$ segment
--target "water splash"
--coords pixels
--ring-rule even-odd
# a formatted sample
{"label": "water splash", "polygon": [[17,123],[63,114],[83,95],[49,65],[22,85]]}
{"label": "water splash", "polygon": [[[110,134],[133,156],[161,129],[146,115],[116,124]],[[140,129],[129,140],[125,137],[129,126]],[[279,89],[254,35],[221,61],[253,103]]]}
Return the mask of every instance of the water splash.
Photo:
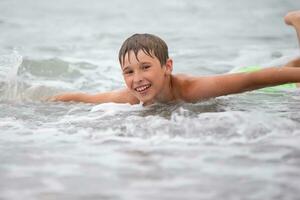
{"label": "water splash", "polygon": [[10,54],[4,55],[0,55],[0,100],[13,100],[20,99],[22,96],[23,84],[20,80],[18,76],[19,69],[23,61],[23,57],[16,51],[14,51]]}
{"label": "water splash", "polygon": [[72,85],[73,84],[69,84],[65,81],[61,81],[51,80],[51,78],[60,76],[64,75],[64,78],[71,79],[80,75],[80,72],[75,70],[70,69],[69,63],[58,59],[40,60],[42,61],[36,60],[25,59],[16,51],[11,52],[13,53],[2,55],[0,53],[0,100],[11,101],[20,101],[27,100],[31,101],[38,100],[42,100],[64,89],[58,89],[62,84],[65,90],[69,89],[70,90],[74,89]]}

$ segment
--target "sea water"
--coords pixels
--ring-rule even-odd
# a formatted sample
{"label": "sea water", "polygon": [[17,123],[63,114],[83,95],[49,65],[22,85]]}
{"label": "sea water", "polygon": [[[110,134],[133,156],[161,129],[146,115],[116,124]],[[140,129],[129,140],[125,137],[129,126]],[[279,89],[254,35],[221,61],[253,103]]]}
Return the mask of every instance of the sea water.
{"label": "sea water", "polygon": [[283,17],[288,11],[300,8],[300,2],[293,0],[240,1],[204,0],[143,1],[123,0],[100,1],[58,0],[48,1],[26,0],[0,0],[0,196],[0,200],[47,199],[63,200],[86,199],[231,199],[298,199],[300,194],[300,146],[300,91],[296,90],[268,93],[260,91],[228,96],[195,103],[159,104],[148,106],[108,103],[99,105],[76,103],[48,102],[43,99],[60,92],[77,91],[96,93],[124,87],[117,56],[120,45],[130,34],[147,32],[159,35],[169,44],[170,55],[174,60],[174,73],[187,73],[197,75],[222,74],[240,66],[251,65],[271,66],[279,65],[299,54],[297,39],[294,30],[284,24]]}

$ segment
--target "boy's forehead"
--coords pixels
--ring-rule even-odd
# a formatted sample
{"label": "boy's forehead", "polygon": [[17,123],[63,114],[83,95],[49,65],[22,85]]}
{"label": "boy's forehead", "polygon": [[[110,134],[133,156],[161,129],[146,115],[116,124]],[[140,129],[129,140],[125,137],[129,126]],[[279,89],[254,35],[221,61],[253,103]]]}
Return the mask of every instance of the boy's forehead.
{"label": "boy's forehead", "polygon": [[156,56],[151,53],[152,57],[147,54],[142,50],[139,50],[137,54],[137,57],[134,52],[134,51],[130,50],[132,51],[127,52],[124,57],[123,64],[123,65],[130,64],[136,62],[148,62],[146,61],[150,62],[156,59],[159,60],[155,57]]}

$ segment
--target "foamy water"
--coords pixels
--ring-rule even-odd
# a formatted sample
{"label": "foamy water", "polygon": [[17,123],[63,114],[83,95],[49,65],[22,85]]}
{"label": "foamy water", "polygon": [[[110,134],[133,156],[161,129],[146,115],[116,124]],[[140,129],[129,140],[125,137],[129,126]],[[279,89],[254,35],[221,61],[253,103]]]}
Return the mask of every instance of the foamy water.
{"label": "foamy water", "polygon": [[157,34],[166,40],[175,63],[175,72],[191,73],[201,75],[224,73],[244,65],[278,65],[299,54],[295,32],[284,25],[282,18],[287,11],[300,8],[300,4],[294,0],[282,1],[237,1],[224,2],[220,0],[208,1],[134,1],[130,0],[102,2],[90,0],[86,2],[65,0],[59,1],[28,1],[12,0],[0,2],[0,109],[0,199],[10,200],[29,199],[167,199],[298,199],[300,194],[300,154],[299,143],[300,139],[299,90],[270,93],[260,91],[222,97],[192,104],[185,103],[164,105],[158,104],[148,106],[108,103],[99,105],[75,103],[49,102],[43,100],[47,97],[65,91],[81,91],[93,93],[116,89],[124,86],[117,58],[118,49],[124,39],[137,31]]}

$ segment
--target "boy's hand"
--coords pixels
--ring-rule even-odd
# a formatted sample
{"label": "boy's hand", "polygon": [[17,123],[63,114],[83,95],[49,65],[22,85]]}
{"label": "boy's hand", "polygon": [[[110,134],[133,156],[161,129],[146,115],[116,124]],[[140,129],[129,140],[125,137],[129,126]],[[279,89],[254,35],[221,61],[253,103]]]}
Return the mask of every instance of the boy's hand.
{"label": "boy's hand", "polygon": [[45,97],[40,100],[43,101],[47,101],[45,102],[54,101],[58,101],[56,97],[57,96],[52,96],[48,97]]}

